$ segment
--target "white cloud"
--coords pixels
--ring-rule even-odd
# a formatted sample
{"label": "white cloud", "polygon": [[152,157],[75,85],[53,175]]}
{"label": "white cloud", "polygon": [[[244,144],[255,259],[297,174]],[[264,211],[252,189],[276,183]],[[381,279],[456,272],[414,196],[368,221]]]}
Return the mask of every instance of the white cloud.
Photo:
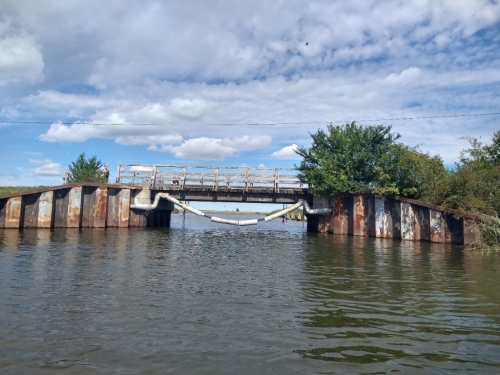
{"label": "white cloud", "polygon": [[301,157],[295,152],[297,149],[297,145],[295,144],[291,144],[293,145],[286,146],[281,149],[277,151],[272,153],[271,156],[280,159],[297,159]]}
{"label": "white cloud", "polygon": [[206,100],[200,99],[187,100],[185,99],[175,98],[171,103],[169,108],[172,113],[179,116],[194,119],[199,118],[210,109],[210,104]]}
{"label": "white cloud", "polygon": [[14,36],[0,39],[0,86],[18,81],[27,81],[36,82],[41,80],[44,67],[43,57],[37,44],[34,39],[28,36]]}
{"label": "white cloud", "polygon": [[49,159],[39,160],[33,159],[29,159],[29,164],[39,166],[29,170],[29,173],[39,176],[64,176],[64,171],[60,163],[56,163]]}
{"label": "white cloud", "polygon": [[175,157],[183,159],[216,160],[220,160],[234,155],[239,152],[257,149],[267,145],[271,142],[270,136],[263,136],[251,139],[248,135],[243,137],[234,139],[226,138],[220,139],[203,137],[190,139],[185,141],[179,146],[164,145],[161,147],[149,147],[150,150],[173,153]]}

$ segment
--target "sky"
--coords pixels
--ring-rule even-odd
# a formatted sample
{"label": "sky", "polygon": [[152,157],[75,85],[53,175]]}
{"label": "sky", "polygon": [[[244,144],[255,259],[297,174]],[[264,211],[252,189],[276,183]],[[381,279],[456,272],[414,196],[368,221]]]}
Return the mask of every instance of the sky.
{"label": "sky", "polygon": [[468,146],[464,137],[473,136],[488,144],[494,132],[500,130],[500,1],[496,0],[279,1],[129,0],[32,0],[1,0],[0,5],[0,185],[59,185],[69,164],[83,152],[109,164],[113,182],[118,163],[196,165],[292,167],[301,160],[293,151],[298,146],[311,146],[310,134],[330,124],[339,125],[354,121],[361,125],[389,125],[402,136],[401,141],[434,155],[439,154],[449,167],[459,160],[460,151]]}

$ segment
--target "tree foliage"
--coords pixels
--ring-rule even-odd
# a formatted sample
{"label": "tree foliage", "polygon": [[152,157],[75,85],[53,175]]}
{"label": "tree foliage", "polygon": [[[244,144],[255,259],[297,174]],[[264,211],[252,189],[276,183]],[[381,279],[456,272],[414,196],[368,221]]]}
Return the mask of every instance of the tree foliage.
{"label": "tree foliage", "polygon": [[464,212],[483,213],[483,214],[500,216],[500,161],[498,158],[500,151],[500,132],[495,132],[492,145],[485,145],[473,137],[465,138],[469,141],[470,147],[461,152],[460,161],[448,174],[448,178],[439,190],[441,195],[434,203]]}
{"label": "tree foliage", "polygon": [[440,156],[430,156],[429,154],[420,152],[418,147],[411,147],[398,143],[391,146],[388,152],[379,159],[375,167],[377,173],[374,184],[376,192],[382,195],[393,194],[421,200],[428,202],[432,202],[436,200],[436,193],[447,177],[447,171]]}
{"label": "tree foliage", "polygon": [[95,155],[89,158],[85,158],[85,153],[81,153],[76,160],[68,166],[69,170],[69,183],[81,182],[85,182],[100,183],[105,182],[105,177],[100,171],[102,164],[101,162]]}
{"label": "tree foliage", "polygon": [[299,147],[296,152],[303,157],[302,163],[296,167],[299,171],[298,176],[300,180],[309,183],[312,188],[313,193],[335,195],[343,193],[356,193],[373,187],[373,183],[376,179],[377,173],[375,167],[382,156],[388,152],[400,135],[391,132],[391,126],[360,126],[354,123],[338,126],[329,125],[326,132],[320,129],[315,134],[311,134],[313,141],[311,148]]}

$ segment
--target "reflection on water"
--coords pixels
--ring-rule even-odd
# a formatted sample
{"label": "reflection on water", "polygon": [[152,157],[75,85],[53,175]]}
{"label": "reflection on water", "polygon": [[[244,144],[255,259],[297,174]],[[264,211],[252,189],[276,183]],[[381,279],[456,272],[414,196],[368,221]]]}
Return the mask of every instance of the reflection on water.
{"label": "reflection on water", "polygon": [[410,374],[470,372],[500,374],[500,272],[500,257],[493,255],[463,253],[462,248],[445,245],[306,233],[302,223],[274,221],[263,225],[247,227],[229,227],[189,215],[184,224],[181,215],[173,215],[172,228],[150,229],[115,229],[0,230],[0,373],[5,374],[41,374],[63,369],[72,374],[111,373],[268,374],[372,374],[391,373]]}

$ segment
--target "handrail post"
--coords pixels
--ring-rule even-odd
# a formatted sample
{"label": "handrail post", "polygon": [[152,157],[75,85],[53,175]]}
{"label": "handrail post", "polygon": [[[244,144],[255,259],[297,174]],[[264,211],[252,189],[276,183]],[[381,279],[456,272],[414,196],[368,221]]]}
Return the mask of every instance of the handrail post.
{"label": "handrail post", "polygon": [[247,166],[245,169],[245,174],[244,191],[247,192],[248,190],[248,179],[249,169]]}
{"label": "handrail post", "polygon": [[117,175],[115,181],[116,183],[120,183],[121,175],[120,176],[121,168],[121,164],[118,164],[117,169]]}
{"label": "handrail post", "polygon": [[155,189],[156,181],[156,177],[157,169],[156,164],[153,168],[153,172],[151,184],[151,189],[153,190]]}
{"label": "handrail post", "polygon": [[185,188],[185,183],[187,171],[187,167],[184,167],[183,170],[182,175],[181,190],[184,190]]}
{"label": "handrail post", "polygon": [[274,187],[275,193],[279,193],[279,169],[276,168],[275,170]]}
{"label": "handrail post", "polygon": [[214,185],[214,190],[217,191],[218,191],[218,181],[219,173],[219,169],[218,166],[215,170]]}

